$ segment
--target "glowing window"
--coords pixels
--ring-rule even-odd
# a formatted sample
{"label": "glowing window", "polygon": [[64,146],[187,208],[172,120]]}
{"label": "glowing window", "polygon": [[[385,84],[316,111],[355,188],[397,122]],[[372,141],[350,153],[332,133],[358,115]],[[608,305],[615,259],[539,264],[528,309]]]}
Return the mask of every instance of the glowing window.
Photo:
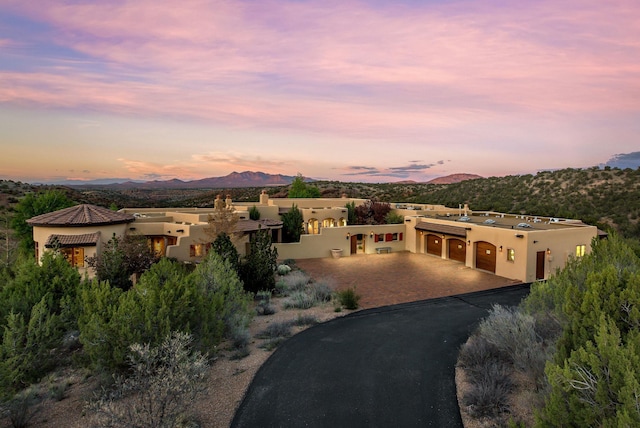
{"label": "glowing window", "polygon": [[576,246],[576,257],[583,257],[585,254],[586,249],[586,245],[582,244]]}
{"label": "glowing window", "polygon": [[507,248],[507,261],[514,262],[515,260],[515,250],[512,248]]}

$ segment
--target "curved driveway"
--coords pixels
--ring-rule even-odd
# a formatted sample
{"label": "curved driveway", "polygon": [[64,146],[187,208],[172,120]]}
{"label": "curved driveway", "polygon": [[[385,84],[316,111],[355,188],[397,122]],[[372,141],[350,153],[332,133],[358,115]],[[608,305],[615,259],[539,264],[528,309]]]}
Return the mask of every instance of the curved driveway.
{"label": "curved driveway", "polygon": [[493,304],[516,305],[529,291],[527,284],[498,289],[361,311],[308,329],[283,343],[259,370],[233,420],[232,427],[462,427],[456,396],[454,370],[458,349]]}

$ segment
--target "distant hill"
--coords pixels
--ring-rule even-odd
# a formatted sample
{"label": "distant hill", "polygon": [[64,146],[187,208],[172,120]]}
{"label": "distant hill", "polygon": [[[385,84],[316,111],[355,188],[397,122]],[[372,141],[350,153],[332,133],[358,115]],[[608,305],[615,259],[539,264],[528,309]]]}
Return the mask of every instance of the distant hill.
{"label": "distant hill", "polygon": [[[198,180],[186,181],[177,179],[167,180],[158,180],[143,182],[135,182],[131,181],[99,186],[103,188],[117,189],[121,190],[128,189],[200,189],[223,188],[234,188],[270,186],[283,186],[291,184],[295,177],[278,174],[270,174],[259,172],[246,171],[244,172],[233,172],[227,176],[206,178]],[[88,187],[86,185],[77,187]]]}
{"label": "distant hill", "polygon": [[452,174],[447,176],[435,178],[427,182],[427,184],[449,184],[458,183],[463,181],[483,178],[484,177],[474,174],[459,173],[457,174]]}

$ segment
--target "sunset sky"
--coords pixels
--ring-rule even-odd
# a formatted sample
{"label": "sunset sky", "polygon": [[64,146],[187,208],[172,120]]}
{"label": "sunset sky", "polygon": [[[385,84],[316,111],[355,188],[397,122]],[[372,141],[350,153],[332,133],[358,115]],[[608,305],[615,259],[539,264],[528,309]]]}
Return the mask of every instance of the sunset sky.
{"label": "sunset sky", "polygon": [[637,0],[472,1],[468,0],[227,0],[182,0],[178,2],[151,0],[0,0],[0,178],[32,182],[103,179],[197,179],[250,170],[344,181],[422,181],[453,173],[473,173],[486,176],[532,173],[544,169],[596,166],[619,154],[640,152],[640,5]]}

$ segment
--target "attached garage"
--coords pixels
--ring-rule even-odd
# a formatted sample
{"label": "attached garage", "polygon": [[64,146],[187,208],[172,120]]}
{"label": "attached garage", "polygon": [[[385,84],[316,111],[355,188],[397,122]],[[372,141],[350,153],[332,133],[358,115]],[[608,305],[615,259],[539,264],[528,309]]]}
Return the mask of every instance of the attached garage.
{"label": "attached garage", "polygon": [[458,261],[464,263],[466,262],[466,244],[464,241],[457,239],[448,239],[448,258],[452,260]]}
{"label": "attached garage", "polygon": [[427,253],[441,257],[442,255],[442,242],[443,240],[441,236],[430,234],[426,234],[426,243]]}
{"label": "attached garage", "polygon": [[496,269],[496,247],[492,244],[484,241],[480,241],[476,243],[476,268],[494,273],[495,273]]}

